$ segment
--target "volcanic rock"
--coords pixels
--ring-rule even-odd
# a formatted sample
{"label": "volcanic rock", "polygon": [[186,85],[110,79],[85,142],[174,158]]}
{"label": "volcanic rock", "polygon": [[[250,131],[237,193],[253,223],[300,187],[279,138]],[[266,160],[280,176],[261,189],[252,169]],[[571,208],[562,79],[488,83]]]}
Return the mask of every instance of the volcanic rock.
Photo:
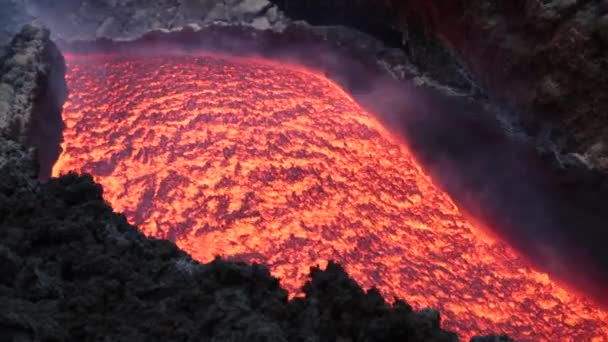
{"label": "volcanic rock", "polygon": [[605,145],[607,136],[606,113],[608,98],[603,90],[608,88],[606,73],[607,50],[595,36],[602,37],[601,5],[599,1],[547,1],[541,2],[533,0],[502,3],[481,0],[475,1],[443,3],[423,1],[407,1],[401,13],[411,21],[415,18],[420,18],[419,22],[433,32],[463,60],[472,74],[490,94],[529,113],[521,117],[530,135],[538,134],[534,126],[556,127],[572,139],[567,144],[559,144],[557,148],[565,153],[576,153],[585,156],[590,166],[607,172],[608,166],[603,160],[607,153],[606,149],[596,147]]}
{"label": "volcanic rock", "polygon": [[86,175],[68,174],[42,185],[27,168],[33,166],[32,156],[18,144],[0,138],[0,263],[3,273],[0,289],[0,339],[10,341],[27,340],[191,340],[236,341],[317,341],[352,340],[383,341],[458,341],[456,336],[439,328],[438,313],[428,310],[417,312],[401,300],[391,306],[374,290],[365,292],[336,264],[330,262],[325,270],[312,268],[310,281],[303,287],[305,297],[288,300],[287,293],[264,267],[216,260],[208,264],[198,264],[169,241],[146,238],[121,215],[114,213],[102,198],[102,188]]}
{"label": "volcanic rock", "polygon": [[267,0],[234,0],[230,1],[210,0],[167,0],[159,1],[131,0],[93,1],[82,0],[72,1],[62,1],[35,0],[27,2],[26,12],[50,27],[55,37],[68,41],[83,40],[93,40],[97,38],[107,38],[117,40],[133,40],[153,30],[172,31],[188,27],[201,27],[212,24],[253,26],[262,29],[281,30],[284,26],[281,15],[277,8]]}
{"label": "volcanic rock", "polygon": [[[464,63],[477,82],[494,97],[529,113],[521,116],[531,135],[539,134],[531,128],[539,124],[554,132],[564,132],[574,141],[556,147],[564,153],[577,153],[585,156],[590,166],[608,172],[608,165],[605,161],[608,128],[607,121],[608,97],[603,89],[608,89],[608,56],[606,26],[606,1],[548,1],[524,0],[501,2],[484,0],[466,1],[428,1],[424,0],[392,1],[367,1],[363,0],[347,4],[341,1],[327,1],[323,6],[336,12],[336,18],[340,18],[342,13],[369,13],[368,20],[403,32],[404,48],[412,48],[412,37],[421,32],[436,38]],[[310,1],[286,2],[276,1],[290,15],[318,5]]]}
{"label": "volcanic rock", "polygon": [[62,139],[62,132],[63,124],[61,116],[62,107],[67,95],[67,89],[64,78],[65,72],[65,65],[63,57],[56,46],[49,38],[49,31],[44,28],[30,25],[26,25],[5,50],[5,54],[0,57],[0,136],[16,141],[27,147],[34,147],[38,150],[39,176],[44,179],[50,176],[52,166],[61,152],[60,143]]}

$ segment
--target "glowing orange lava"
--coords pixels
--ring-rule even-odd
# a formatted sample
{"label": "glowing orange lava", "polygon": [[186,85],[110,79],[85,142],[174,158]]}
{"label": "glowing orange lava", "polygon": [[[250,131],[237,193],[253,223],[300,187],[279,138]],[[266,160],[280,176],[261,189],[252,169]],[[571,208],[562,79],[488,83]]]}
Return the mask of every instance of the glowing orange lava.
{"label": "glowing orange lava", "polygon": [[402,297],[418,308],[430,306],[440,310],[446,327],[466,338],[476,333],[504,332],[519,340],[582,341],[608,341],[608,315],[594,304],[566,291],[544,274],[534,270],[502,242],[487,237],[465,219],[453,202],[422,173],[409,151],[335,84],[322,76],[306,70],[269,63],[218,56],[98,57],[71,56],[68,60],[68,82],[71,94],[63,115],[66,124],[64,150],[54,169],[54,175],[73,170],[91,173],[104,187],[106,199],[150,236],[171,239],[202,263],[217,255],[266,264],[292,294],[304,283],[310,266],[336,259],[364,287],[376,286],[387,298]]}

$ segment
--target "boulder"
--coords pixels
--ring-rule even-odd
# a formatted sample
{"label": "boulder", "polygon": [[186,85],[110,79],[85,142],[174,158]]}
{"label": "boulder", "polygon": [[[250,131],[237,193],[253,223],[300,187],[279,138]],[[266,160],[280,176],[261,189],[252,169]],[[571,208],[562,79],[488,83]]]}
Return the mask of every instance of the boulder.
{"label": "boulder", "polygon": [[67,97],[67,89],[65,81],[65,63],[62,55],[55,44],[49,39],[49,30],[38,26],[26,25],[12,40],[9,46],[5,50],[5,54],[0,57],[0,136],[17,142],[27,147],[32,147],[36,148],[39,166],[39,177],[43,179],[50,177],[52,167],[61,152],[61,147],[63,123],[61,116],[62,107]]}

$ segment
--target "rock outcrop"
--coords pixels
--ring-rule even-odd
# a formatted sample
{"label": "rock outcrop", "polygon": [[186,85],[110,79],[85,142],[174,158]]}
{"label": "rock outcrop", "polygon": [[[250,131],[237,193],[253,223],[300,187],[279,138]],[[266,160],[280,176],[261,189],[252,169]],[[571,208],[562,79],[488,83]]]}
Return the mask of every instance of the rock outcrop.
{"label": "rock outcrop", "polygon": [[311,268],[311,279],[303,288],[304,297],[288,300],[287,293],[264,267],[216,260],[208,264],[198,264],[169,241],[146,238],[121,215],[114,213],[103,199],[101,186],[93,182],[89,175],[67,174],[42,185],[29,170],[35,164],[30,154],[16,143],[0,138],[0,266],[3,272],[0,282],[0,341],[48,341],[52,340],[89,341],[93,340],[150,341],[196,340],[225,341],[458,341],[455,334],[441,330],[439,312],[428,309],[417,312],[401,300],[389,306],[376,290],[363,291],[337,264],[330,263],[325,270]]}
{"label": "rock outcrop", "polygon": [[403,13],[406,21],[412,22],[413,18],[417,18],[421,24],[437,34],[465,63],[471,72],[492,95],[524,110],[528,113],[520,118],[530,134],[542,134],[542,130],[547,128],[562,139],[559,148],[592,167],[608,173],[608,94],[603,90],[608,89],[608,42],[605,38],[605,31],[608,14],[605,1],[554,1],[522,0],[506,2],[486,1],[482,0],[442,2],[441,1],[404,1]]}
{"label": "rock outcrop", "polygon": [[82,0],[71,1],[31,0],[26,2],[25,8],[27,13],[37,18],[50,28],[54,36],[67,41],[84,40],[94,40],[100,38],[106,38],[116,40],[133,40],[153,30],[171,31],[191,26],[198,27],[209,25],[244,25],[263,30],[267,29],[280,30],[284,28],[286,19],[269,0],[166,0],[158,1],[136,0],[112,0],[104,1]]}
{"label": "rock outcrop", "polygon": [[24,146],[36,148],[39,167],[39,177],[47,180],[50,176],[52,166],[60,154],[63,124],[61,116],[62,107],[67,95],[67,88],[65,82],[65,63],[62,55],[56,46],[50,39],[48,30],[37,26],[27,25],[12,39],[10,44],[6,47],[4,55],[0,56],[0,136],[16,141]]}

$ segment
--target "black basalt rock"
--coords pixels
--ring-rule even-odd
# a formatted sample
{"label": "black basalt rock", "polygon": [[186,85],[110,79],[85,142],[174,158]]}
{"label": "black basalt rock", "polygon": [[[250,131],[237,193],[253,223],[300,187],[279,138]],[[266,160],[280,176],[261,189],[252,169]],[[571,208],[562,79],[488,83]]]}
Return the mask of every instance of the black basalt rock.
{"label": "black basalt rock", "polygon": [[45,28],[26,24],[21,31],[14,36],[10,44],[4,49],[4,53],[0,58],[0,136],[18,142],[24,146],[36,148],[37,160],[39,166],[38,174],[41,179],[48,179],[51,174],[51,170],[61,151],[63,124],[61,114],[63,105],[67,97],[67,88],[65,80],[65,74],[66,70],[64,58],[58,48],[50,39],[50,32]]}

